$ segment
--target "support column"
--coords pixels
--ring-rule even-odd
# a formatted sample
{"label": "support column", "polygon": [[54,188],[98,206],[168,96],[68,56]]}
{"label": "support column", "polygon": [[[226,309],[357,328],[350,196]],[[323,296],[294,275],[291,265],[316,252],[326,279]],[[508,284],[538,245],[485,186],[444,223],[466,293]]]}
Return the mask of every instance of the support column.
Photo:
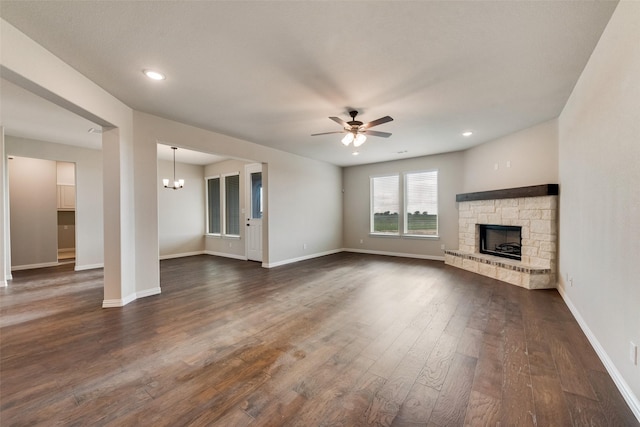
{"label": "support column", "polygon": [[132,141],[121,138],[119,128],[103,129],[102,145],[103,157],[104,237],[104,295],[103,308],[123,306],[136,299],[135,284],[135,228],[134,224],[135,212],[134,206],[133,157]]}
{"label": "support column", "polygon": [[0,165],[0,187],[2,190],[0,200],[0,287],[7,287],[7,282],[11,277],[11,271],[10,248],[8,204],[9,200],[7,173],[7,160],[4,137],[4,128],[0,125],[0,154],[1,158]]}

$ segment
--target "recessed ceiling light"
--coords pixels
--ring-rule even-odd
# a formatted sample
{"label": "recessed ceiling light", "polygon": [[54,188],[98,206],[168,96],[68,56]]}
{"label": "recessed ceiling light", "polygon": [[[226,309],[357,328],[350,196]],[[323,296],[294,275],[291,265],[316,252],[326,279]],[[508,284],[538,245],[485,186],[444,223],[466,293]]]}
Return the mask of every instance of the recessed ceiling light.
{"label": "recessed ceiling light", "polygon": [[472,135],[474,133],[471,131],[466,131],[461,134],[465,137],[468,137]]}
{"label": "recessed ceiling light", "polygon": [[102,129],[92,127],[88,129],[88,133],[102,134]]}
{"label": "recessed ceiling light", "polygon": [[165,75],[157,71],[146,69],[142,72],[149,78],[155,80],[162,80],[167,79]]}
{"label": "recessed ceiling light", "polygon": [[355,151],[351,153],[353,154],[351,155],[355,156],[359,155],[359,152],[357,151]]}
{"label": "recessed ceiling light", "polygon": [[408,150],[400,150],[402,151],[397,151],[396,154],[404,154],[408,152]]}

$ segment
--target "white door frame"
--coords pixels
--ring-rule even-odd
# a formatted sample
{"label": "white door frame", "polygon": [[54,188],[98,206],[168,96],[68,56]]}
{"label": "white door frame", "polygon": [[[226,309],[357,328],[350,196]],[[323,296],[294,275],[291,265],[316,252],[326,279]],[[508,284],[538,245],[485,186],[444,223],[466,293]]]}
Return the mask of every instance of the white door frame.
{"label": "white door frame", "polygon": [[[262,262],[263,256],[262,218],[253,218],[252,205],[252,196],[251,173],[262,172],[263,170],[261,162],[245,165],[245,208],[244,212],[245,232],[245,255],[248,260]],[[261,207],[264,209],[264,202]],[[264,184],[264,175],[263,182]]]}

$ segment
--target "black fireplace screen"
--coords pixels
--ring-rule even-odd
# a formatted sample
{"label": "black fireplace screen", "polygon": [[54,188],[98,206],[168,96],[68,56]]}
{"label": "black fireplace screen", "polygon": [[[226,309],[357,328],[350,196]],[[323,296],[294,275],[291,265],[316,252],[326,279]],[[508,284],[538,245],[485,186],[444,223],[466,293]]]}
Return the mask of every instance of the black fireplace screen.
{"label": "black fireplace screen", "polygon": [[483,253],[512,259],[521,260],[521,227],[517,226],[487,225],[480,225],[480,252]]}

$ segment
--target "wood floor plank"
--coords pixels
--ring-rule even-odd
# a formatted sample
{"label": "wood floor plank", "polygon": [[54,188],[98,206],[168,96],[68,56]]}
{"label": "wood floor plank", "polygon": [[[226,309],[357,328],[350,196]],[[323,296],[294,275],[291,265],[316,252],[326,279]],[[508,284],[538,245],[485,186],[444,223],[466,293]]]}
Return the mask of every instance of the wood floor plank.
{"label": "wood floor plank", "polygon": [[321,427],[338,426],[349,426],[368,425],[369,413],[371,405],[377,393],[384,384],[386,380],[368,372],[362,376],[358,382],[350,392],[344,396],[339,407],[335,408],[333,412],[327,414],[327,418],[320,423]]}
{"label": "wood floor plank", "polygon": [[536,421],[538,425],[638,425],[634,417],[556,290],[529,291],[432,261],[349,253],[341,253],[265,270],[256,263],[203,255],[161,261],[161,294],[137,300],[122,308],[102,309],[103,270],[73,271],[73,264],[46,269],[16,271],[8,287],[0,288],[0,425],[192,426],[362,426],[371,424],[402,426],[489,425],[526,425]]}
{"label": "wood floor plank", "polygon": [[617,394],[617,390],[611,377],[606,373],[599,370],[593,370],[588,372],[588,376],[597,397],[604,416],[608,421],[609,425],[614,426],[622,426],[635,427],[640,426],[640,422],[635,417],[631,409],[620,400],[616,398]]}
{"label": "wood floor plank", "polygon": [[597,398],[582,366],[578,358],[574,357],[573,352],[570,347],[570,344],[552,335],[549,340],[549,344],[562,386],[564,391],[570,393],[582,396],[595,401]]}
{"label": "wood floor plank", "polygon": [[528,343],[527,349],[531,373],[531,386],[535,410],[536,422],[539,425],[571,425],[571,421],[570,412],[565,399],[560,379],[559,379],[551,353],[546,343],[533,341]]}
{"label": "wood floor plank", "polygon": [[435,347],[429,356],[424,367],[420,373],[417,381],[421,383],[437,390],[441,389],[447,375],[455,353],[459,338],[446,333],[441,334]]}
{"label": "wood floor plank", "polygon": [[535,413],[531,383],[531,377],[524,332],[521,322],[517,321],[514,328],[510,326],[506,328],[504,345],[502,400],[502,420],[505,425],[531,426],[535,425]]}
{"label": "wood floor plank", "polygon": [[394,426],[403,424],[408,424],[425,425],[429,420],[439,394],[439,392],[428,386],[415,382],[409,392],[401,406],[396,417],[391,424]]}
{"label": "wood floor plank", "polygon": [[[467,426],[501,426],[501,412],[502,414],[501,399],[486,395],[477,391],[471,391],[469,401],[468,408],[465,416],[464,425]],[[551,424],[540,424],[543,425],[553,425]]]}
{"label": "wood floor plank", "polygon": [[477,359],[459,354],[454,354],[451,367],[443,385],[442,390],[437,400],[431,415],[429,422],[441,426],[462,425],[466,415]]}
{"label": "wood floor plank", "polygon": [[611,425],[604,415],[602,409],[597,401],[578,395],[567,392],[565,394],[571,414],[572,420],[574,426],[606,426]]}
{"label": "wood floor plank", "polygon": [[471,357],[478,358],[483,339],[483,332],[480,330],[468,327],[463,331],[455,351],[457,352]]}

